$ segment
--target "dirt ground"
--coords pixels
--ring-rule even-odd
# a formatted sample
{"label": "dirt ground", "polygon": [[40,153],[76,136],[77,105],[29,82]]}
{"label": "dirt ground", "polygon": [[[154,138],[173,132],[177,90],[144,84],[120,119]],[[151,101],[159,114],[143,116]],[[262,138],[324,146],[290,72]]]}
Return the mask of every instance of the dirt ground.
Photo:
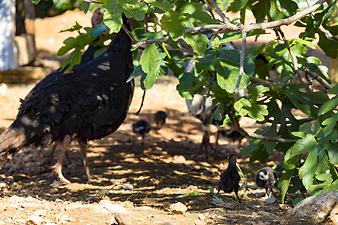
{"label": "dirt ground", "polygon": [[[184,225],[197,224],[309,224],[304,221],[292,218],[286,213],[290,205],[266,204],[261,199],[265,191],[255,187],[253,180],[254,172],[263,165],[256,163],[249,163],[248,159],[240,158],[238,163],[246,176],[246,183],[242,179],[240,194],[243,202],[238,202],[233,194],[220,194],[217,198],[213,197],[213,188],[217,185],[220,173],[227,165],[226,156],[232,153],[240,155],[240,149],[225,139],[221,139],[217,152],[211,153],[211,158],[208,163],[201,156],[198,160],[194,155],[198,149],[203,135],[200,122],[188,114],[184,101],[176,92],[176,78],[162,77],[152,90],[147,92],[145,103],[141,115],[134,115],[140,105],[142,92],[137,85],[128,117],[123,125],[113,134],[100,140],[90,141],[89,164],[95,177],[93,184],[86,184],[78,146],[75,142],[69,152],[70,161],[66,160],[64,167],[64,175],[74,183],[62,186],[55,186],[53,182],[55,177],[50,176],[51,167],[55,162],[55,157],[50,150],[26,148],[15,159],[21,161],[10,168],[1,168],[0,179],[0,224],[114,224],[149,224]],[[58,34],[56,29],[63,29],[78,20],[86,21],[87,17],[77,12],[71,12],[58,18],[38,20],[36,28],[37,44],[40,51],[53,56],[64,35]],[[0,130],[5,129],[15,117],[19,103],[19,98],[23,98],[35,84],[9,85],[8,93],[0,97]],[[149,132],[144,144],[131,130],[131,124],[138,119],[146,119],[154,125],[153,114],[160,109],[168,113],[167,123],[161,130]],[[170,205],[177,202],[183,203],[189,209],[183,214],[175,214],[169,210]],[[249,121],[243,121],[243,125],[250,131],[254,129]],[[40,153],[34,156],[28,156],[33,151]],[[213,135],[211,142],[215,141]],[[269,162],[270,166],[275,162]]]}

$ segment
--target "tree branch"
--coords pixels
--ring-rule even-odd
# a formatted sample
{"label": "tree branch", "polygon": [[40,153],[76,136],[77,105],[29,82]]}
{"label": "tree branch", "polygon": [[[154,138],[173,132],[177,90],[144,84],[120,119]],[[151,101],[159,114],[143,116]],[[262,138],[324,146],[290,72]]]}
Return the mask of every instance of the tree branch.
{"label": "tree branch", "polygon": [[324,87],[327,89],[329,89],[333,87],[327,82],[323,79],[317,74],[309,70],[305,70],[306,75],[307,74],[317,81]]}
{"label": "tree branch", "polygon": [[268,87],[273,87],[274,85],[270,82],[266,80],[264,80],[254,77],[250,77],[250,79],[252,82],[261,84]]}
{"label": "tree branch", "polygon": [[300,19],[308,14],[312,13],[314,11],[323,4],[327,0],[319,0],[313,5],[299,12],[294,15],[284,19],[280,19],[275,21],[262,23],[255,23],[246,25],[238,24],[234,24],[230,23],[227,19],[223,24],[212,24],[201,26],[191,28],[186,30],[185,33],[196,32],[198,32],[206,30],[212,30],[214,29],[221,30],[242,31],[249,32],[253,30],[262,29],[272,29],[276,27],[278,27],[282,25],[288,25]]}
{"label": "tree branch", "polygon": [[242,31],[242,40],[240,56],[240,65],[239,74],[235,88],[235,93],[238,93],[240,84],[242,77],[244,74],[244,65],[245,59],[246,43],[246,32],[244,31]]}

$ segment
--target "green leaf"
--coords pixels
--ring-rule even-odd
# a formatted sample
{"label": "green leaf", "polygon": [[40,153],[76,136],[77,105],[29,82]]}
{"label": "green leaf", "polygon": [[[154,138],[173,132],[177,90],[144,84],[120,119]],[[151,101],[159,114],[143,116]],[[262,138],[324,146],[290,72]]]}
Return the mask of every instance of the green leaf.
{"label": "green leaf", "polygon": [[64,9],[68,9],[72,7],[73,6],[72,2],[73,4],[72,0],[53,0],[53,2],[56,8],[66,10]]}
{"label": "green leaf", "polygon": [[174,39],[177,38],[183,34],[185,29],[184,28],[180,23],[180,15],[178,12],[171,10],[170,10],[166,12],[161,19],[161,24],[163,29],[171,34]]}
{"label": "green leaf", "polygon": [[[227,77],[219,73],[218,72],[216,76],[218,86],[225,90],[229,93],[234,93],[237,81],[239,75],[239,71],[234,69],[233,70],[227,71],[229,73]],[[243,89],[244,88],[248,85],[249,81],[249,76],[245,74],[244,74],[241,80],[240,87],[239,85],[239,90]]]}
{"label": "green leaf", "polygon": [[193,89],[194,84],[196,81],[196,77],[191,73],[183,73],[181,77],[179,79],[179,83],[176,88],[181,96],[186,99],[192,99],[194,94]]}
{"label": "green leaf", "polygon": [[111,1],[111,2],[103,4],[102,7],[105,11],[104,16],[103,14],[104,24],[106,25],[113,31],[111,32],[117,33],[121,29],[122,23],[122,8],[118,3],[118,1]]}
{"label": "green leaf", "polygon": [[320,109],[318,113],[318,115],[323,115],[328,112],[336,108],[338,104],[338,96],[336,96],[334,97],[328,101],[324,103],[322,107]]}
{"label": "green leaf", "polygon": [[145,74],[140,65],[136,67],[135,67],[133,71],[130,75],[126,82],[127,83],[134,79],[135,77],[140,75],[142,76],[146,75]]}
{"label": "green leaf", "polygon": [[32,0],[33,4],[37,5],[41,0]]}
{"label": "green leaf", "polygon": [[[281,203],[284,203],[286,194],[289,188],[292,176],[293,176],[295,170],[295,166],[294,166],[290,168],[292,169],[287,169],[281,174],[278,184],[280,191],[279,200],[280,198]],[[288,164],[295,165],[299,164],[298,163],[298,157],[295,157],[288,161],[287,165],[284,161],[284,165],[286,165],[286,168],[289,167]]]}
{"label": "green leaf", "polygon": [[128,18],[133,18],[139,21],[144,19],[146,13],[148,9],[147,5],[143,2],[142,1],[130,0],[120,0],[117,2],[119,2],[123,11]]}
{"label": "green leaf", "polygon": [[237,112],[239,112],[240,115],[244,116],[248,114],[249,112],[249,110],[248,110],[252,105],[250,101],[244,98],[239,99],[236,103],[235,101],[234,107]]}
{"label": "green leaf", "polygon": [[237,12],[241,9],[245,7],[248,2],[248,0],[234,0],[228,8],[227,11],[236,12]]}
{"label": "green leaf", "polygon": [[323,125],[326,127],[323,130],[325,137],[326,137],[331,134],[331,133],[337,124],[338,118],[338,114],[335,115],[326,119],[322,122],[322,126]]}
{"label": "green leaf", "polygon": [[270,6],[270,2],[265,0],[261,0],[259,1],[251,7],[254,16],[255,16],[257,24],[263,22],[269,11]]}
{"label": "green leaf", "polygon": [[[234,49],[222,48],[220,52],[220,57],[222,61],[228,64],[239,67],[240,59],[240,53],[239,51]],[[244,67],[244,72],[248,75],[250,76],[254,74],[255,70],[255,65],[254,61],[251,57],[247,57],[245,58]]]}
{"label": "green leaf", "polygon": [[[297,156],[304,153],[308,151],[312,151],[315,147],[317,144],[317,142],[313,135],[309,134],[307,134],[305,138],[299,140],[287,151],[285,156],[284,161],[288,163],[291,160]],[[293,164],[292,168],[294,166]]]}
{"label": "green leaf", "polygon": [[321,32],[319,32],[319,40],[318,44],[321,49],[326,53],[326,55],[334,59],[337,58],[338,50],[338,41],[327,38],[325,34]]}
{"label": "green leaf", "polygon": [[338,145],[337,143],[335,144],[328,144],[325,146],[328,152],[329,159],[332,164],[336,166],[338,165],[338,153],[337,148],[338,150]]}
{"label": "green leaf", "polygon": [[308,190],[310,190],[313,184],[314,180],[314,176],[317,168],[318,162],[318,156],[316,152],[311,150],[307,157],[305,163],[300,167],[299,172],[299,176],[302,180],[304,187]]}
{"label": "green leaf", "polygon": [[161,19],[161,23],[162,27],[165,31],[169,32],[173,39],[175,40],[181,36],[182,36],[185,30],[193,27],[198,26],[209,24],[218,23],[212,19],[210,15],[204,11],[202,3],[187,3],[176,11],[170,10],[165,13]]}
{"label": "green leaf", "polygon": [[199,34],[186,34],[184,35],[184,39],[193,49],[197,54],[201,56],[204,55],[206,48],[209,43],[209,40],[206,35],[198,33]]}
{"label": "green leaf", "polygon": [[338,85],[336,85],[330,89],[329,90],[328,92],[331,94],[336,94],[337,96],[338,92]]}
{"label": "green leaf", "polygon": [[140,59],[140,62],[142,69],[146,74],[146,75],[142,80],[145,89],[147,89],[151,88],[154,84],[159,74],[160,70],[160,66],[162,62],[163,55],[160,54],[156,45],[157,44],[152,44],[148,46],[147,46],[145,50],[143,52]]}

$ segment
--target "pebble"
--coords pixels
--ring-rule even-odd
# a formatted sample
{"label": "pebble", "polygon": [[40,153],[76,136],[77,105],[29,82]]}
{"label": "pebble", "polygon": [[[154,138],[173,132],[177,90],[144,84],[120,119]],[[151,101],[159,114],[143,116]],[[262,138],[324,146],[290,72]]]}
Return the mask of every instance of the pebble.
{"label": "pebble", "polygon": [[45,224],[45,222],[41,217],[37,215],[32,215],[34,216],[30,216],[28,219],[26,224],[29,225],[40,225]]}
{"label": "pebble", "polygon": [[1,188],[6,188],[7,186],[8,185],[4,182],[0,182],[0,188],[3,189]]}
{"label": "pebble", "polygon": [[127,190],[132,190],[134,188],[132,184],[128,183],[124,183],[122,186],[122,189]]}
{"label": "pebble", "polygon": [[183,203],[179,202],[175,203],[170,205],[170,211],[175,214],[182,214],[186,212],[188,208]]}

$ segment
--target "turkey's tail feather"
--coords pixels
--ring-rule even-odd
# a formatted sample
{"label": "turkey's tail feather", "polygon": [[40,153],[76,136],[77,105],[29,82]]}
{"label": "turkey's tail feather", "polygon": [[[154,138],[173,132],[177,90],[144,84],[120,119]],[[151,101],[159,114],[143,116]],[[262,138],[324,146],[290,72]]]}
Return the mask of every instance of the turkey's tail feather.
{"label": "turkey's tail feather", "polygon": [[27,140],[25,133],[23,130],[17,128],[13,128],[11,125],[10,127],[6,129],[3,133],[0,134],[0,154],[4,154],[20,148],[24,146]]}

